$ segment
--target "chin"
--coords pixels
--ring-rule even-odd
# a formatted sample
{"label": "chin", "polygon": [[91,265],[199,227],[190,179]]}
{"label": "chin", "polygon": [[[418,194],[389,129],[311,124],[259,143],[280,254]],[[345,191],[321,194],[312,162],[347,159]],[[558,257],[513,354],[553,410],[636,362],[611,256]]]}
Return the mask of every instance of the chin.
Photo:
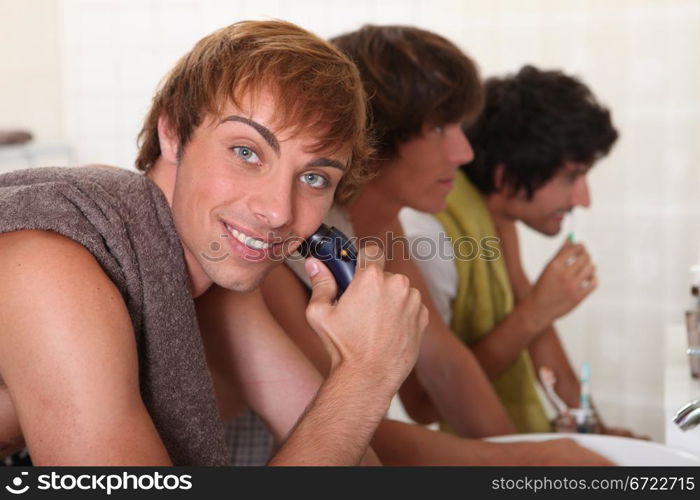
{"label": "chin", "polygon": [[243,293],[250,292],[258,288],[273,266],[258,266],[254,269],[249,269],[241,270],[229,265],[229,269],[213,269],[210,267],[207,271],[212,282],[221,287],[230,290]]}
{"label": "chin", "polygon": [[521,220],[523,223],[535,231],[542,234],[546,236],[552,237],[558,235],[561,231],[561,224],[549,224],[545,223],[541,224],[525,221],[527,220]]}
{"label": "chin", "polygon": [[408,205],[412,208],[419,211],[431,214],[436,214],[442,212],[446,208],[447,204],[445,199],[433,201],[422,203]]}
{"label": "chin", "polygon": [[561,231],[561,224],[557,224],[555,227],[549,226],[550,227],[545,227],[538,231],[540,232],[547,236],[553,237],[558,235]]}
{"label": "chin", "polygon": [[214,283],[221,287],[232,291],[244,293],[250,292],[258,288],[263,280],[263,276],[261,276],[256,279],[243,279],[229,278],[213,279]]}

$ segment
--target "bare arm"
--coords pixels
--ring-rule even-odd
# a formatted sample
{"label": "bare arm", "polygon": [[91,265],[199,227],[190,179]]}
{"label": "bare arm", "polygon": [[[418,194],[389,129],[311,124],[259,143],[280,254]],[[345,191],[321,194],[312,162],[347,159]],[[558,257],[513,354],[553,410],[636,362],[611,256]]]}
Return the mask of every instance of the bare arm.
{"label": "bare arm", "polygon": [[21,450],[24,446],[24,440],[15,409],[8,390],[0,378],[0,459],[3,459]]}
{"label": "bare arm", "polygon": [[[380,464],[373,452],[368,450],[369,440],[386,409],[398,383],[383,370],[375,370],[377,361],[374,357],[387,352],[384,338],[368,360],[356,353],[358,343],[363,349],[372,349],[372,340],[385,330],[379,321],[357,322],[347,313],[352,307],[331,303],[335,293],[335,285],[329,271],[323,266],[314,279],[316,295],[307,314],[316,324],[316,332],[312,332],[327,360],[325,381],[270,315],[259,292],[244,295],[218,290],[207,297],[208,302],[225,306],[226,312],[218,326],[209,320],[207,338],[211,333],[227,340],[212,350],[221,354],[223,345],[235,368],[237,382],[250,406],[263,417],[284,445],[270,463],[274,465],[325,465]],[[403,305],[395,304],[396,313],[407,307],[407,321],[417,323],[405,329],[415,335],[420,325],[418,321],[419,299],[405,295]],[[359,273],[371,288],[384,279],[382,273],[376,270]],[[381,287],[362,299],[373,304],[361,303],[370,316]],[[361,293],[349,291],[343,301],[357,301]],[[302,317],[307,306],[306,296],[297,309]],[[396,353],[398,362],[405,362],[404,355],[415,356],[409,353]],[[359,337],[345,344],[343,336],[350,334]],[[418,341],[409,337],[396,345],[409,340],[406,349]],[[407,288],[391,295],[398,299]],[[211,311],[203,316],[214,317]],[[366,346],[362,341],[363,336],[367,338]]]}
{"label": "bare arm", "polygon": [[[574,246],[566,244],[555,258],[548,265],[535,286],[531,284],[522,267],[516,227],[512,224],[500,226],[499,231],[502,236],[502,244],[510,281],[513,287],[517,305],[516,310],[525,311],[523,315],[531,320],[524,319],[524,324],[535,330],[541,328],[527,347],[536,370],[543,365],[553,370],[557,378],[555,389],[558,395],[571,407],[578,407],[580,403],[580,383],[578,377],[571,364],[553,324],[553,320],[572,309],[593,291],[597,285],[595,270],[585,249],[580,245]],[[566,296],[568,291],[568,300],[560,301],[558,305],[550,302],[550,314],[539,312],[539,320],[537,309],[533,300],[536,287],[546,280],[559,281],[562,296]],[[627,429],[606,426],[601,420],[602,433],[627,437],[639,437]],[[579,261],[568,269],[560,264],[571,254]],[[557,295],[556,289],[543,287],[539,292]],[[589,286],[582,290],[578,286],[583,278],[589,280]],[[567,247],[571,250],[580,250],[576,253],[566,252]],[[579,269],[579,273],[571,273],[574,269]],[[505,348],[500,354],[506,353]]]}
{"label": "bare arm", "polygon": [[[495,378],[508,368],[523,350],[529,350],[536,368],[544,364],[553,369],[557,375],[557,388],[566,402],[578,404],[578,382],[552,324],[555,319],[570,311],[596,288],[595,270],[585,249],[580,245],[565,244],[546,267],[535,286],[531,284],[522,267],[516,227],[513,221],[498,223],[498,230],[509,279],[515,298],[515,307],[509,315],[471,348],[490,378]],[[586,279],[589,287],[581,288],[580,283]]]}
{"label": "bare arm", "polygon": [[[266,302],[272,314],[281,325],[292,340],[296,343],[306,356],[324,376],[328,375],[331,365],[330,358],[321,340],[307,322],[304,311],[307,306],[310,295],[306,286],[287,265],[274,268],[263,283],[261,289]],[[429,424],[439,420],[439,416],[435,410],[430,398],[418,381],[414,371],[412,371],[400,389],[401,398],[403,402],[410,401],[407,407],[411,409],[410,416],[417,422],[424,424]]]}
{"label": "bare arm", "polygon": [[287,265],[281,265],[271,271],[261,286],[262,295],[271,313],[289,337],[302,351],[324,377],[328,376],[331,366],[330,357],[319,337],[313,330],[306,319],[305,312],[310,297],[310,293],[305,285]]}
{"label": "bare arm", "polygon": [[[214,378],[218,401],[225,409],[231,397],[241,401],[256,412],[266,423],[274,435],[277,442],[282,442],[287,436],[316,394],[323,381],[321,376],[285,334],[268,311],[259,290],[247,293],[236,292],[214,286],[195,302],[208,362]],[[240,408],[235,406],[233,415],[227,412],[222,415],[224,420],[231,419]]]}
{"label": "bare arm", "polygon": [[[413,286],[421,292],[424,303],[429,312],[429,323],[425,333],[415,371],[418,380],[429,396],[439,414],[459,435],[467,437],[482,437],[514,433],[514,428],[483,370],[469,348],[460,341],[443,321],[434,306],[422,274],[411,260],[395,259],[390,262],[390,271],[407,275]],[[408,410],[410,405],[403,401]]]}
{"label": "bare arm", "polygon": [[[391,275],[383,271],[384,262],[375,246],[359,250],[355,278],[341,298],[335,301],[337,287],[329,270],[315,259],[307,259],[306,268],[311,277],[312,293],[306,312],[306,320],[320,338],[329,356],[330,364],[328,375],[314,402],[308,409],[275,459],[285,461],[293,449],[299,449],[301,453],[296,459],[305,464],[343,464],[337,460],[339,450],[361,459],[377,426],[387,410],[392,397],[414,365],[423,331],[427,322],[427,314],[417,290],[410,288],[408,280],[403,276]],[[319,439],[333,441],[334,445],[325,449],[326,453],[320,462],[308,452]]]}
{"label": "bare arm", "polygon": [[[382,420],[370,444],[384,464],[405,466],[416,465],[548,465],[583,464],[606,465],[608,462],[571,442],[497,444],[462,438],[447,434],[428,430],[418,425]],[[279,266],[268,277],[262,286],[263,295],[275,318],[284,326],[286,331],[321,371],[327,373],[330,368],[330,360],[320,340],[307,323],[303,312],[308,300],[308,293],[304,285],[287,266]]]}
{"label": "bare arm", "polygon": [[[494,392],[475,359],[466,347],[460,343],[435,312],[424,281],[417,268],[411,263],[407,266],[396,266],[393,261],[387,264],[390,271],[406,275],[413,286],[420,291],[424,304],[429,312],[429,323],[423,339],[416,369],[418,377],[412,373],[401,390],[402,399],[412,417],[421,422],[430,422],[429,417],[438,415],[432,409],[431,399],[441,398],[439,411],[452,416],[447,422],[464,435],[483,436],[512,433],[514,429]],[[324,374],[331,364],[320,340],[304,320],[302,312],[307,297],[302,284],[288,267],[282,266],[275,270],[263,285],[263,293],[274,315],[305,353]],[[417,379],[424,376],[434,391],[429,391],[430,397],[422,388]],[[406,404],[406,392],[411,394],[413,404]]]}
{"label": "bare arm", "polygon": [[[556,390],[568,405],[575,407],[579,406],[580,385],[577,377],[564,350],[553,324],[546,319],[542,320],[523,319],[520,329],[530,329],[531,340],[520,349],[527,348],[536,370],[541,366],[547,366],[553,370],[557,377]],[[532,311],[532,299],[533,288],[522,266],[517,229],[514,223],[499,227],[506,266],[516,302],[516,310],[520,312],[520,317],[531,318],[538,313]],[[581,299],[574,303],[578,304],[596,285],[592,283],[588,290],[581,291]],[[493,333],[500,334],[505,330],[506,326],[501,323]],[[517,331],[517,325],[508,324],[513,331]],[[504,345],[502,353],[509,349],[509,345]],[[544,325],[538,323],[545,321]]]}
{"label": "bare arm", "polygon": [[[271,315],[264,302],[259,289],[249,293],[240,293],[214,286],[197,300],[197,311],[208,360],[212,373],[223,420],[228,420],[237,414],[242,408],[241,404],[251,408],[265,421],[279,444],[286,440],[302,415],[313,401],[323,382],[323,377],[290,339]],[[381,465],[375,454],[370,449],[361,462],[365,465]],[[288,454],[289,464],[299,465],[298,451],[294,450]],[[315,448],[320,449],[325,445],[322,438]],[[322,457],[313,458],[321,463]]]}
{"label": "bare arm", "polygon": [[38,465],[168,465],[170,460],[140,397],[136,346],[130,320],[122,297],[89,252],[77,243],[52,233],[23,231],[0,236],[0,316],[3,320],[0,330],[0,373],[7,386],[34,463]]}
{"label": "bare arm", "polygon": [[[329,354],[325,349],[321,340],[307,322],[304,311],[307,306],[310,295],[305,285],[288,266],[284,265],[276,268],[271,272],[263,283],[261,289],[266,302],[276,320],[282,325],[285,331],[324,376],[329,374],[331,366]],[[418,388],[418,397],[427,397],[422,388]],[[377,445],[382,446],[384,442],[374,439],[373,446]],[[420,407],[433,408],[429,403]],[[403,383],[401,391],[406,388],[407,383]],[[385,426],[381,423],[377,433]],[[436,421],[437,416],[429,421]],[[414,376],[412,372],[409,378]]]}
{"label": "bare arm", "polygon": [[610,461],[568,439],[560,439],[538,442],[495,443],[473,439],[466,439],[442,432],[432,431],[420,426],[385,419],[380,426],[372,442],[382,461],[388,465],[413,466],[553,466],[579,465],[598,466],[613,465]]}

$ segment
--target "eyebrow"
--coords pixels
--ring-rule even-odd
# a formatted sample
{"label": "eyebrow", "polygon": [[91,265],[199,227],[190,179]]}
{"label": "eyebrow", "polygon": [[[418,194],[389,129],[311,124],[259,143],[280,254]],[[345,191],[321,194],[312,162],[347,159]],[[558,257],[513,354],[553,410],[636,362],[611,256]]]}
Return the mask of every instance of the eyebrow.
{"label": "eyebrow", "polygon": [[345,165],[338,161],[330,158],[321,157],[313,160],[307,163],[307,167],[327,167],[325,166],[336,168],[345,171],[346,167]]}
{"label": "eyebrow", "polygon": [[[280,154],[280,147],[279,142],[274,134],[268,129],[259,123],[247,118],[237,115],[231,115],[224,118],[220,121],[220,125],[226,122],[240,122],[248,125],[255,129],[278,155]],[[320,157],[308,162],[307,167],[333,167],[345,171],[346,167],[345,165],[338,161],[330,158]]]}
{"label": "eyebrow", "polygon": [[255,129],[276,153],[278,156],[280,153],[280,145],[275,135],[268,129],[256,121],[237,115],[231,115],[224,118],[220,121],[220,125],[226,122],[241,122]]}
{"label": "eyebrow", "polygon": [[590,166],[585,166],[581,167],[577,167],[571,170],[570,173],[580,174],[581,175],[585,174],[589,172],[591,168]]}

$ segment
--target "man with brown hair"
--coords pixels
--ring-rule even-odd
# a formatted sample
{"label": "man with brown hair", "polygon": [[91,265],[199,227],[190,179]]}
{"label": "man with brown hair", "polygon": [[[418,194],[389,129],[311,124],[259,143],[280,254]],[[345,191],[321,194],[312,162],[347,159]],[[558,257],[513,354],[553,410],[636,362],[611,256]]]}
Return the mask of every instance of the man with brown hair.
{"label": "man with brown hair", "polygon": [[[387,254],[386,269],[408,276],[413,287],[427,289],[419,270],[405,253],[398,252],[391,241],[401,242],[402,231],[398,217],[401,207],[408,206],[437,212],[443,207],[458,166],[472,157],[471,146],[461,130],[461,121],[475,119],[482,107],[482,89],[476,65],[454,44],[438,34],[410,26],[367,26],[335,38],[331,41],[357,63],[368,97],[377,152],[370,164],[376,174],[350,203],[334,208],[326,222],[361,240],[373,240],[384,244]],[[512,433],[514,428],[474,356],[456,338],[434,310],[428,293],[423,293],[423,299],[431,314],[414,371],[401,389],[403,401],[421,402],[427,399],[443,411],[464,438],[429,430],[418,425],[386,420],[381,423],[372,442],[373,448],[384,463],[395,465],[561,465],[608,464],[601,457],[569,441],[555,440],[544,443],[490,443],[470,438]],[[291,258],[287,266],[275,267],[262,286],[264,296],[275,317],[322,373],[329,373],[333,363],[304,315],[308,300],[313,300],[312,285]],[[438,357],[444,361],[438,366],[434,362]],[[422,386],[431,389],[428,395]]]}
{"label": "man with brown hair", "polygon": [[427,314],[416,291],[402,277],[385,273],[372,248],[360,252],[356,278],[337,303],[331,273],[315,259],[306,263],[314,290],[307,315],[332,357],[331,370],[325,382],[266,312],[257,285],[282,254],[285,240],[305,238],[318,227],[335,198],[347,198],[364,174],[361,166],[367,155],[364,93],[354,65],[335,48],[298,27],[284,22],[241,22],[203,38],[174,68],[158,91],[144,126],[137,166],[145,175],[112,168],[87,167],[18,171],[0,177],[0,293],[5,298],[0,305],[0,377],[13,404],[4,406],[0,442],[25,441],[35,464],[50,465],[219,465],[227,462],[219,413],[229,416],[247,405],[260,414],[283,443],[272,464],[357,464],[367,453],[368,443],[389,402],[414,363]]}

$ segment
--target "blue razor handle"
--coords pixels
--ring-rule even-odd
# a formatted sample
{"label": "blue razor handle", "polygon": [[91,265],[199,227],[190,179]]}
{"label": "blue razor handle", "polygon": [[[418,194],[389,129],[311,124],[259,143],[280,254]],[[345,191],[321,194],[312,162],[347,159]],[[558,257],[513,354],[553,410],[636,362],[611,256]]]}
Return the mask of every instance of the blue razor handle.
{"label": "blue razor handle", "polygon": [[357,252],[351,241],[338,229],[322,224],[317,231],[301,244],[299,251],[304,257],[313,257],[323,262],[331,271],[336,281],[338,289],[337,299],[341,296],[349,285],[355,272],[357,257]]}

